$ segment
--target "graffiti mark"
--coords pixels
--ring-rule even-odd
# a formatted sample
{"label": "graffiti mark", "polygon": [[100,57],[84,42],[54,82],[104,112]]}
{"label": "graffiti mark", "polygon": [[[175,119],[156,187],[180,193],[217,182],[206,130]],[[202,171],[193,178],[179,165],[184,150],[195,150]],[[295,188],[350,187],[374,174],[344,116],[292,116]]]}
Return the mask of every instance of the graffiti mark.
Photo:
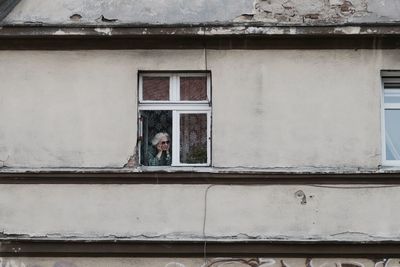
{"label": "graffiti mark", "polygon": [[[43,267],[40,265],[36,265],[38,264],[31,265],[27,263],[26,263],[21,259],[8,259],[0,258],[0,267],[25,267],[29,266],[34,267]],[[65,261],[56,261],[53,266],[54,267],[79,267],[73,263]]]}
{"label": "graffiti mark", "polygon": [[347,262],[345,263],[341,263],[341,267],[363,267],[365,266],[361,263],[355,262]]}
{"label": "graffiti mark", "polygon": [[269,258],[260,258],[260,263],[262,264],[258,266],[260,267],[275,266],[273,265],[277,262],[273,259]]}
{"label": "graffiti mark", "polygon": [[[302,267],[388,267],[400,267],[399,259],[370,259],[328,258],[242,258],[210,258],[204,263],[199,262],[200,258],[191,260],[185,259],[185,264],[175,261],[156,258],[143,259],[145,262],[144,266],[158,266],[171,267]],[[87,259],[75,259],[71,261],[67,258],[60,260],[56,259],[53,261],[49,260],[44,263],[34,258],[25,258],[12,257],[8,258],[0,258],[0,267],[93,267],[98,266],[94,260],[90,260],[92,264],[88,265]],[[116,261],[103,266],[122,266],[120,260],[114,259]],[[135,267],[143,267],[143,260],[138,263],[133,262],[128,266]],[[126,267],[129,265],[122,265]]]}
{"label": "graffiti mark", "polygon": [[58,261],[60,262],[56,262],[53,267],[77,267],[76,265],[70,262],[64,261]]}
{"label": "graffiti mark", "polygon": [[266,266],[272,266],[270,265],[263,265],[267,263],[269,264],[264,258],[262,262],[262,260],[257,258],[247,259],[234,259],[228,258],[230,259],[214,259],[204,266],[207,267],[219,267],[230,264],[236,263],[241,264],[241,266],[257,267]]}
{"label": "graffiti mark", "polygon": [[0,262],[0,266],[3,267],[26,267],[26,265],[22,262],[15,260],[3,260],[1,257]]}

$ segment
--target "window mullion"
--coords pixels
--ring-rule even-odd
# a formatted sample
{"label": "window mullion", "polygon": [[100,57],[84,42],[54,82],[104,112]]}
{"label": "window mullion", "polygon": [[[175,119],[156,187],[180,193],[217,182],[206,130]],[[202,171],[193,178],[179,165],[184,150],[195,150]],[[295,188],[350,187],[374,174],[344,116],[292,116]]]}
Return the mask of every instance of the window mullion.
{"label": "window mullion", "polygon": [[179,112],[174,110],[173,112],[172,110],[172,165],[175,166],[179,165],[180,153],[180,140],[179,136],[180,130],[180,123]]}
{"label": "window mullion", "polygon": [[171,95],[170,100],[173,101],[179,101],[179,100],[177,92],[179,88],[178,82],[178,76],[176,75],[171,75],[171,79],[170,77],[171,82],[170,93]]}
{"label": "window mullion", "polygon": [[169,95],[170,95],[169,99],[170,101],[174,101],[175,100],[174,95],[174,83],[175,83],[174,79],[174,75],[171,75],[170,78],[170,82]]}
{"label": "window mullion", "polygon": [[209,74],[207,74],[207,82],[206,80],[207,86],[207,100],[210,105],[211,103],[211,78]]}
{"label": "window mullion", "polygon": [[209,110],[207,113],[207,165],[210,165],[211,161],[211,113]]}
{"label": "window mullion", "polygon": [[140,74],[139,79],[139,91],[138,89],[139,93],[138,91],[139,95],[139,102],[143,101],[143,78]]}

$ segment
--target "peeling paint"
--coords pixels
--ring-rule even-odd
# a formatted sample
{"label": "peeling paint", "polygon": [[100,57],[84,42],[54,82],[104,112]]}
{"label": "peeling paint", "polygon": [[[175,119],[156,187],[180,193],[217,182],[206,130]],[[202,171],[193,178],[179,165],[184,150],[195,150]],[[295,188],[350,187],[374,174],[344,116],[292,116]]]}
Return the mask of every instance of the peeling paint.
{"label": "peeling paint", "polygon": [[361,27],[341,27],[339,28],[335,28],[334,31],[336,33],[353,34],[359,34],[361,30]]}
{"label": "peeling paint", "polygon": [[63,30],[59,29],[61,30],[57,30],[54,34],[55,35],[66,35],[66,34]]}
{"label": "peeling paint", "polygon": [[78,31],[74,30],[76,31],[68,31],[68,32],[64,30],[60,29],[56,31],[56,33],[55,31],[53,35],[61,35],[59,36],[66,35],[86,35],[82,32]]}
{"label": "peeling paint", "polygon": [[298,166],[286,167],[282,166],[261,168],[257,167],[206,167],[202,168],[190,167],[170,167],[166,169],[165,167],[152,167],[140,166],[135,168],[78,168],[74,167],[42,168],[34,168],[26,167],[24,168],[12,167],[0,169],[0,173],[36,173],[36,174],[52,172],[64,172],[76,174],[81,173],[97,173],[110,172],[117,173],[160,172],[171,173],[179,171],[182,172],[211,173],[236,173],[249,174],[262,173],[266,174],[271,173],[300,174],[386,174],[394,174],[400,172],[400,167],[361,168],[357,166],[329,167],[303,166]]}
{"label": "peeling paint", "polygon": [[249,27],[246,29],[246,33],[255,34],[265,34],[269,35],[278,34],[283,34],[285,33],[284,29],[275,27],[266,28],[254,27]]}
{"label": "peeling paint", "polygon": [[110,35],[111,37],[113,29],[111,28],[95,28],[94,30],[99,33],[105,34],[106,35]]}
{"label": "peeling paint", "polygon": [[[67,1],[63,0],[40,1],[34,0],[23,0],[9,15],[6,19],[6,23],[17,23],[22,24],[27,21],[35,22],[41,22],[45,24],[75,24],[79,23],[92,24],[124,24],[128,23],[141,24],[167,24],[186,23],[221,22],[232,21],[240,14],[252,14],[253,4],[251,0],[237,0],[233,2],[229,0],[188,1],[174,0],[152,0],[108,1],[88,0],[84,1],[72,0]],[[71,21],[70,16],[75,13],[79,13],[82,18],[77,21]]]}
{"label": "peeling paint", "polygon": [[378,31],[374,30],[368,29],[367,28],[366,33],[371,34],[371,33],[375,33]]}
{"label": "peeling paint", "polygon": [[288,0],[255,0],[255,15],[252,21],[258,21],[278,23],[284,23],[291,24],[296,23],[307,24],[344,23],[357,20],[360,21],[367,18],[370,14],[368,11],[368,2],[365,0],[338,0],[330,1],[320,0],[310,1]]}
{"label": "peeling paint", "polygon": [[[178,24],[183,23],[200,25],[206,23],[214,24],[262,22],[268,24],[274,23],[287,24],[332,24],[362,22],[399,22],[400,7],[396,1],[390,0],[375,1],[359,0],[316,0],[312,1],[290,0],[238,0],[233,4],[227,0],[213,0],[206,3],[197,0],[184,2],[176,0],[168,1],[132,1],[128,3],[116,3],[112,1],[107,2],[90,0],[84,4],[80,1],[72,1],[54,0],[49,3],[45,1],[39,3],[33,0],[26,0],[15,8],[4,20],[4,24],[23,24],[29,23],[54,24],[117,25],[124,24],[149,25]],[[76,13],[70,11],[80,11]]]}
{"label": "peeling paint", "polygon": [[[209,34],[213,35],[218,34],[231,34],[234,32],[229,29],[223,28],[213,28],[208,32],[206,33]],[[239,30],[238,28],[237,30]]]}

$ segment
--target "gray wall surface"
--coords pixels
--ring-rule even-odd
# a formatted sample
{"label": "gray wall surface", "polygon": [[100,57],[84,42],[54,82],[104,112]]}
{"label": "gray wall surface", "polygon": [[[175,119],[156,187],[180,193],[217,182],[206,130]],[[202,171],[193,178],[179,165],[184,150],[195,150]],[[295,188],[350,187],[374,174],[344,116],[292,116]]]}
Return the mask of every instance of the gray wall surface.
{"label": "gray wall surface", "polygon": [[212,166],[224,168],[289,168],[293,170],[304,168],[346,168],[375,169],[381,164],[381,88],[380,69],[400,69],[400,53],[395,50],[308,50],[206,51],[207,67],[203,50],[171,50],[137,51],[77,51],[73,52],[1,51],[0,56],[0,166],[10,169],[25,168],[122,168],[134,154],[137,137],[137,70],[212,70]]}
{"label": "gray wall surface", "polygon": [[4,238],[9,237],[56,239],[85,239],[172,240],[197,240],[206,238],[220,240],[253,240],[308,241],[400,241],[399,228],[399,214],[400,188],[381,185],[371,186],[349,186],[345,189],[339,185],[259,185],[253,186],[203,185],[64,185],[0,185],[0,231]]}
{"label": "gray wall surface", "polygon": [[7,18],[5,22],[12,23],[18,23],[26,21],[31,22],[56,23],[70,23],[75,21],[70,19],[71,14],[78,14],[82,17],[79,21],[85,23],[102,23],[101,15],[108,19],[117,20],[116,23],[141,23],[158,24],[195,23],[216,21],[230,21],[244,13],[251,13],[253,8],[253,1],[245,0],[198,0],[194,1],[180,0],[133,0],[83,1],[66,1],[62,0],[40,1],[22,0],[21,2]]}
{"label": "gray wall surface", "polygon": [[311,1],[295,0],[171,0],[136,0],[132,1],[122,0],[94,1],[72,1],[56,0],[48,1],[22,0],[3,22],[7,24],[35,23],[52,24],[101,24],[105,23],[112,24],[128,23],[139,24],[159,24],[224,23],[235,22],[242,23],[252,22],[306,24],[362,22],[392,22],[400,20],[400,2],[395,0],[316,0]]}

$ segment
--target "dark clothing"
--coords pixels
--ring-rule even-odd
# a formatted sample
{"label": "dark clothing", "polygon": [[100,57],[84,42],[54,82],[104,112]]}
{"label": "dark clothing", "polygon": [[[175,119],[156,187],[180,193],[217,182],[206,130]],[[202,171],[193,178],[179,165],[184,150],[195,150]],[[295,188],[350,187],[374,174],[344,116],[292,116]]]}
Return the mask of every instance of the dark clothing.
{"label": "dark clothing", "polygon": [[149,166],[170,166],[171,164],[171,156],[165,152],[164,151],[159,159],[157,156],[157,150],[152,147],[152,148],[149,149],[148,156],[148,162]]}

